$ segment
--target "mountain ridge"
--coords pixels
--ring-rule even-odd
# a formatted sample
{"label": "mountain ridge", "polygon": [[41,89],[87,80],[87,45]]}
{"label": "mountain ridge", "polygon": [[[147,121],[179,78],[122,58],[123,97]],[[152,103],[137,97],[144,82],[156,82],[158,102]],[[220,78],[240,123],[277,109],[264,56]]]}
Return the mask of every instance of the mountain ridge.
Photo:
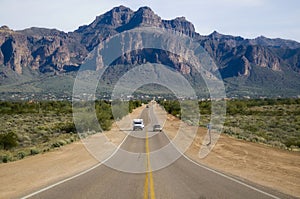
{"label": "mountain ridge", "polygon": [[[183,17],[179,17],[169,20],[162,19],[147,6],[139,8],[138,10],[134,11],[124,6],[118,6],[103,14],[96,17],[94,21],[88,25],[84,25],[73,31],[67,33],[60,30],[34,27],[16,31],[11,30],[6,26],[0,27],[0,65],[2,65],[0,73],[0,85],[5,85],[9,76],[9,69],[22,76],[25,67],[43,74],[50,73],[58,74],[62,73],[66,73],[78,70],[90,51],[101,42],[107,38],[118,33],[138,27],[156,27],[170,29],[180,32],[192,38],[202,46],[206,50],[216,63],[225,82],[230,85],[231,79],[242,79],[241,84],[248,88],[255,84],[254,79],[258,80],[257,73],[261,79],[267,79],[267,75],[276,79],[287,76],[291,77],[291,81],[296,81],[296,85],[285,79],[279,82],[272,82],[268,79],[268,84],[273,84],[278,87],[283,91],[285,87],[290,88],[292,84],[294,86],[293,95],[299,95],[300,85],[299,81],[300,75],[300,43],[292,40],[286,40],[278,38],[272,39],[261,36],[254,39],[245,39],[239,36],[224,35],[215,31],[208,35],[204,36],[196,32],[194,25]],[[177,67],[183,65],[174,59],[170,66],[181,72],[191,71],[190,69]],[[127,60],[126,64],[134,64],[141,63],[135,54],[131,54],[132,61]],[[146,60],[151,57],[140,50]],[[164,63],[164,59],[160,58],[159,63]],[[266,85],[261,84],[262,88]],[[260,68],[261,72],[257,72]],[[173,56],[169,54],[166,56]]]}

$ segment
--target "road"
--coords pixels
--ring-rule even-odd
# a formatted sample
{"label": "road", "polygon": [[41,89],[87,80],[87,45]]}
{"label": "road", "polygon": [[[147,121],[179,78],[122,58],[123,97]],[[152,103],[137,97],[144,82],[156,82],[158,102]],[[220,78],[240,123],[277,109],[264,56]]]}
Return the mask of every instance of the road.
{"label": "road", "polygon": [[[145,108],[141,115],[145,122],[146,126],[144,131],[138,131],[130,132],[126,139],[112,158],[105,163],[98,166],[83,174],[52,186],[45,188],[23,198],[70,198],[74,199],[79,198],[94,198],[113,199],[118,198],[127,199],[146,199],[150,198],[173,199],[188,199],[192,198],[196,199],[213,198],[256,198],[291,198],[288,196],[263,187],[230,177],[199,164],[192,161],[185,156],[181,156],[171,164],[164,168],[160,169],[154,169],[162,162],[169,159],[168,153],[164,153],[160,154],[159,158],[154,158],[151,152],[157,151],[170,143],[169,139],[164,132],[152,132],[151,128],[153,124],[160,123],[156,117],[152,105],[148,108]],[[123,151],[127,151],[133,154],[133,158],[127,158]],[[175,147],[172,147],[172,153],[178,154]]]}

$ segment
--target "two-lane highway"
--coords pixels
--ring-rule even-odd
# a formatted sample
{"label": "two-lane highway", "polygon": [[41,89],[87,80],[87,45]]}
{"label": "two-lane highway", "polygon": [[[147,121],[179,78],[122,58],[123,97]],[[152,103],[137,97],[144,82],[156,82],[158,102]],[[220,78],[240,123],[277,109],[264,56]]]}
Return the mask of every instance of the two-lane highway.
{"label": "two-lane highway", "polygon": [[[36,192],[28,197],[33,198],[94,198],[113,199],[117,198],[128,199],[142,198],[146,199],[151,198],[172,199],[193,198],[197,199],[212,198],[288,198],[290,197],[274,191],[255,185],[250,185],[233,178],[200,165],[190,160],[185,156],[181,156],[165,168],[152,170],[161,162],[169,160],[168,153],[159,153],[159,151],[170,144],[170,140],[164,132],[152,132],[151,129],[154,124],[161,122],[155,116],[152,105],[148,108],[145,108],[141,115],[145,122],[146,126],[144,131],[132,131],[111,159],[106,162],[83,174],[71,179]],[[157,151],[154,157],[151,152]],[[131,154],[130,158],[128,158],[128,154]],[[177,149],[173,147],[174,152]]]}

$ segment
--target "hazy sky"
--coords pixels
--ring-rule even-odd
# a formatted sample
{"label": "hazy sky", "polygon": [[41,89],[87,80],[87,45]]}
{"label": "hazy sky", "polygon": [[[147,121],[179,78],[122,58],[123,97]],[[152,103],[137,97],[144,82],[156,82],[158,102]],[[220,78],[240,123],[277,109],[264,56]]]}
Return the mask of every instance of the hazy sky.
{"label": "hazy sky", "polygon": [[203,35],[209,34],[215,30],[224,34],[238,35],[247,38],[254,38],[261,35],[273,38],[277,37],[296,40],[300,42],[300,0],[188,0],[184,1],[170,0],[71,0],[0,0],[0,25],[7,25],[12,29],[17,30],[35,26],[36,27],[56,28],[60,30],[68,31],[72,31],[82,25],[91,23],[98,15],[102,14],[116,6],[123,5],[129,7],[135,11],[141,6],[147,6],[151,7],[153,11],[164,19],[171,19],[180,16],[184,16],[195,25],[197,32]]}

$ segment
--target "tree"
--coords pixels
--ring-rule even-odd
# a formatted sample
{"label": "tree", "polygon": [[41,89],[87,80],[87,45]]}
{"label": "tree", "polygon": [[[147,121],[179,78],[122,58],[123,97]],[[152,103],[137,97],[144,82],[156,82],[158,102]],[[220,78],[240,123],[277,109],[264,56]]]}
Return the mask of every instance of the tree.
{"label": "tree", "polygon": [[7,150],[11,149],[12,148],[17,146],[18,145],[17,140],[17,135],[15,133],[11,132],[3,134],[0,134],[0,145],[2,149]]}

